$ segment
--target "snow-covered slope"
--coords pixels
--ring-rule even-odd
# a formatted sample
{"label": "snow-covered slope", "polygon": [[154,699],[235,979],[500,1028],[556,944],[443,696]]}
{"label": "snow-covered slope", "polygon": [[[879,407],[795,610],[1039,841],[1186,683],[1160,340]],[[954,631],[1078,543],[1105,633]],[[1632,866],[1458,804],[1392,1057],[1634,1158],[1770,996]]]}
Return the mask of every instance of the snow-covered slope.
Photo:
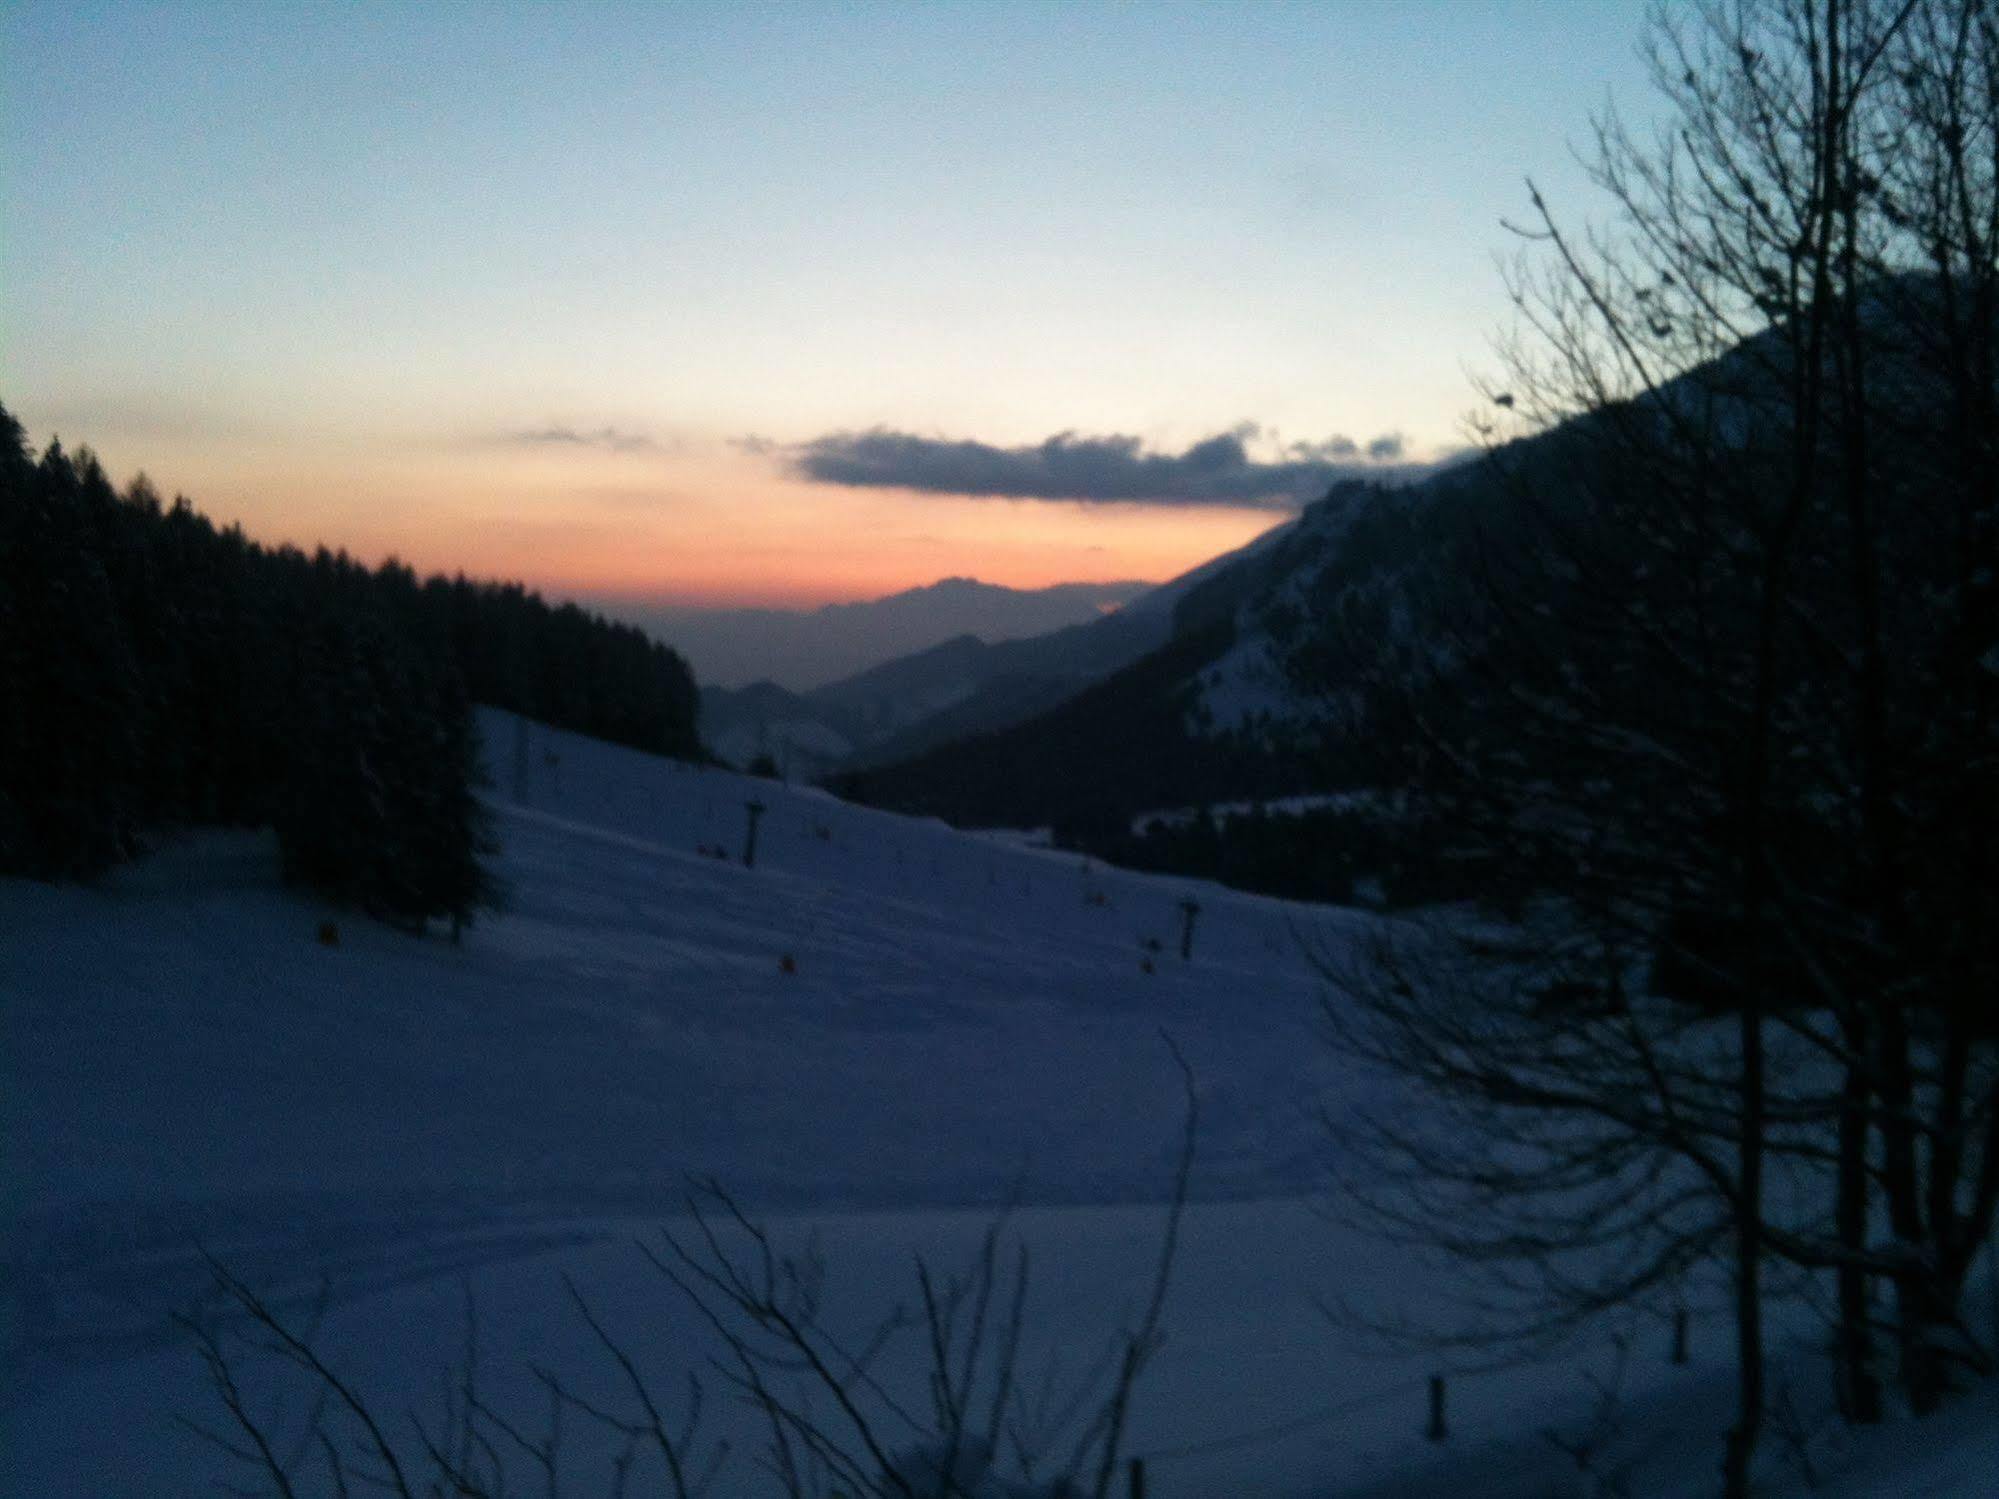
{"label": "snow-covered slope", "polygon": [[[159,1496],[209,1491],[222,1456],[170,1419],[215,1414],[195,1361],[166,1320],[203,1288],[202,1248],[262,1285],[305,1292],[325,1273],[336,1301],[322,1333],[328,1355],[390,1410],[427,1401],[463,1338],[463,1285],[474,1293],[494,1399],[532,1399],[528,1364],[589,1360],[559,1277],[570,1274],[665,1375],[700,1363],[708,1345],[629,1242],[678,1205],[686,1173],[716,1173],[791,1242],[815,1225],[842,1294],[870,1315],[906,1293],[910,1248],[955,1257],[1019,1183],[1037,1268],[1031,1347],[1079,1359],[1134,1305],[1154,1250],[1180,1106],[1166,1032],[1198,1075],[1201,1150],[1164,1353],[1132,1420],[1155,1495],[1475,1492],[1553,1494],[1567,1464],[1539,1428],[1583,1429],[1596,1398],[1573,1361],[1452,1382],[1453,1442],[1438,1450],[1420,1440],[1427,1361],[1362,1356],[1322,1322],[1314,1298],[1335,1295],[1379,1307],[1434,1304],[1448,1283],[1405,1251],[1356,1239],[1314,1211],[1319,1102],[1337,1106],[1358,1084],[1328,1072],[1313,1036],[1319,992],[1297,934],[1338,945],[1364,918],[1099,868],[1062,856],[533,728],[517,758],[513,722],[489,715],[511,905],[454,946],[329,913],[277,885],[270,845],[250,834],[172,846],[94,891],[0,881],[0,1092],[7,1192],[0,1494]],[[1695,1366],[1671,1370],[1648,1341],[1628,1380],[1633,1446],[1666,1495],[1702,1493],[1727,1384],[1720,1322],[1697,1332]],[[1947,1495],[1993,1446],[1989,1404],[1961,1417],[1956,1458],[1923,1451]],[[1177,957],[1182,899],[1201,902],[1191,962]],[[762,804],[754,870],[740,862],[749,800]],[[762,1492],[752,1467],[716,1492]]]}
{"label": "snow-covered slope", "polygon": [[[476,925],[460,948],[328,912],[277,884],[274,848],[258,834],[205,836],[121,872],[99,891],[0,881],[0,996],[9,1226],[5,1277],[8,1399],[31,1402],[80,1367],[160,1333],[166,1311],[200,1286],[196,1241],[257,1272],[293,1277],[326,1263],[364,1287],[531,1251],[566,1237],[577,1219],[671,1210],[690,1173],[714,1173],[762,1210],[995,1204],[1021,1182],[1030,1201],[1099,1203],[1157,1198],[1178,1120],[1177,1076],[1158,1034],[1169,1031],[1201,1074],[1205,1123],[1197,1191],[1208,1198],[1296,1192],[1309,1183],[1315,1136],[1306,1113],[1314,989],[1281,904],[1207,891],[1193,962],[1171,957],[1186,889],[845,806],[822,794],[660,760],[536,727],[517,757],[513,722],[489,715],[509,910]],[[751,799],[764,803],[754,870],[740,862]],[[327,919],[338,921],[338,946],[316,940]]]}
{"label": "snow-covered slope", "polygon": [[[1166,1026],[1196,1060],[1211,1095],[1207,1191],[1259,1191],[1302,1183],[1303,1138],[1271,1149],[1297,1044],[1310,1027],[1313,984],[1289,931],[1300,912],[1277,903],[1210,891],[1194,962],[1142,966],[1147,943],[1177,940],[1184,886],[961,837],[940,826],[848,807],[820,793],[647,757],[535,726],[529,732],[529,785],[514,801],[512,722],[491,717],[508,911],[479,923],[461,948],[343,919],[338,948],[314,941],[323,912],[277,885],[272,850],[255,835],[204,838],[120,873],[101,892],[6,883],[0,961],[17,1036],[8,1091],[24,1209],[35,1219],[106,1199],[190,1204],[237,1196],[395,1189],[628,1203],[694,1169],[719,1171],[759,1200],[829,1204],[992,1201],[1024,1165],[1037,1197],[1096,1199],[1139,1191],[1173,1127],[1173,1086],[1149,1037]],[[763,802],[755,870],[740,864],[750,799]]]}

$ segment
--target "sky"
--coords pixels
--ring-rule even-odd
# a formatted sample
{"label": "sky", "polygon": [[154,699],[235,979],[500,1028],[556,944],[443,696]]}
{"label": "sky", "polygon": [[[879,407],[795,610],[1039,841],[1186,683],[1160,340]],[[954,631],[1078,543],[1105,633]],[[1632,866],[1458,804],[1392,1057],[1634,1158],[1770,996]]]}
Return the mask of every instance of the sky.
{"label": "sky", "polygon": [[322,4],[9,4],[0,8],[0,393],[38,444],[56,433],[259,537],[510,578],[598,602],[817,606],[966,574],[1021,588],[1090,579],[1165,578],[1252,538],[1347,470],[1404,472],[1461,445],[1476,371],[1507,312],[1497,267],[1531,176],[1575,218],[1602,211],[1571,151],[1607,102],[1643,107],[1642,0],[1364,0],[1319,4]]}

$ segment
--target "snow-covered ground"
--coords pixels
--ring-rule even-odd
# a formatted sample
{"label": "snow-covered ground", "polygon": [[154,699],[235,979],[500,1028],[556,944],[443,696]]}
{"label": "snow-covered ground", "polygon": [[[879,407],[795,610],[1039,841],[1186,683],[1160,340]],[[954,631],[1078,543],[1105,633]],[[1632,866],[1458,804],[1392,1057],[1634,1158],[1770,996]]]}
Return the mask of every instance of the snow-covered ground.
{"label": "snow-covered ground", "polygon": [[[1427,1362],[1360,1351],[1325,1323],[1315,1301],[1336,1295],[1380,1308],[1433,1305],[1448,1281],[1406,1253],[1356,1238],[1317,1211],[1318,1108],[1349,1096],[1314,1037],[1319,990],[1298,938],[1336,944],[1366,918],[1122,871],[535,728],[518,756],[512,721],[488,714],[509,906],[454,945],[340,917],[338,946],[317,940],[327,912],[276,883],[274,849],[257,835],[199,836],[86,891],[0,881],[0,1074],[6,1205],[0,1484],[9,1496],[206,1493],[223,1459],[171,1419],[216,1415],[195,1360],[168,1320],[206,1286],[201,1250],[282,1295],[328,1279],[334,1301],[320,1338],[337,1365],[391,1410],[420,1403],[458,1353],[467,1288],[479,1307],[483,1369],[502,1393],[534,1362],[586,1366],[590,1348],[561,1287],[566,1273],[664,1376],[700,1363],[706,1336],[633,1244],[678,1210],[689,1174],[715,1175],[789,1243],[815,1232],[855,1326],[908,1295],[912,1249],[948,1263],[970,1252],[996,1203],[1020,1197],[1012,1231],[1034,1247],[1030,1342],[1036,1360],[1093,1351],[1143,1295],[1170,1177],[1182,1106],[1168,1036],[1198,1077],[1200,1148],[1163,1350],[1132,1417],[1154,1495],[1588,1493],[1542,1428],[1585,1429],[1612,1354],[1603,1345],[1547,1367],[1453,1378],[1449,1443],[1422,1441]],[[1728,1401],[1720,1325],[1699,1328],[1692,1367],[1668,1367],[1656,1328],[1631,1345],[1615,1449],[1657,1494],[1706,1492]],[[1914,1442],[1898,1431],[1851,1455],[1844,1493],[1991,1494],[1999,1467],[1999,1413],[1983,1395]],[[763,803],[754,870],[741,865],[748,801]],[[1191,961],[1179,959],[1181,901],[1201,903]],[[738,1463],[724,1492],[757,1493],[755,1472]]]}

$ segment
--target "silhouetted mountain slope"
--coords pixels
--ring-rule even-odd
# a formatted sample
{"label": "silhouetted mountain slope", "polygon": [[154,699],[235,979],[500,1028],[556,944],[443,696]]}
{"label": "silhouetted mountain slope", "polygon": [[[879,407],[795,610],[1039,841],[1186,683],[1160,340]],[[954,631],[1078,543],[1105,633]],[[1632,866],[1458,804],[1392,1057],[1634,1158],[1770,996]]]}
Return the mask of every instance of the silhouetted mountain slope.
{"label": "silhouetted mountain slope", "polygon": [[1320,738],[1305,721],[1293,721],[1272,632],[1286,633],[1286,602],[1334,557],[1337,542],[1372,510],[1400,511],[1414,503],[1411,492],[1351,483],[1306,510],[1295,524],[1190,575],[1153,614],[1158,644],[1094,682],[1052,682],[1048,677],[1002,678],[987,689],[984,700],[1027,712],[995,730],[965,714],[941,715],[923,728],[934,735],[963,727],[971,736],[955,743],[905,736],[862,758],[873,766],[834,777],[830,784],[855,799],[975,825],[1068,825],[1115,822],[1145,809],[1225,799],[1253,799],[1318,789],[1321,779]]}
{"label": "silhouetted mountain slope", "polygon": [[[1754,515],[1772,456],[1786,451],[1791,354],[1781,331],[1768,331],[1636,400],[1590,413],[1401,487],[1344,482],[1282,531],[1188,581],[1173,600],[1171,638],[1142,659],[1002,733],[978,734],[838,779],[840,789],[867,802],[978,824],[1116,823],[1143,811],[1393,784],[1410,748],[1382,712],[1394,680],[1434,680],[1432,710],[1449,716],[1451,662],[1479,649],[1506,608],[1577,618],[1588,580],[1565,579],[1532,551],[1532,528],[1604,527],[1606,514],[1638,516],[1664,471],[1647,465],[1698,461],[1744,515]],[[1873,458],[1882,495],[1917,496],[1943,411],[1921,306],[1884,323],[1870,379]],[[1614,530],[1592,535],[1590,545],[1612,560],[1627,543]],[[1691,460],[1674,445],[1689,424],[1706,434]],[[1895,282],[1878,295],[1919,302],[1924,289]],[[1605,495],[1625,495],[1623,512],[1606,507]]]}
{"label": "silhouetted mountain slope", "polygon": [[1131,581],[1064,583],[1040,589],[1013,589],[958,576],[874,600],[825,606],[815,610],[654,608],[637,611],[633,617],[679,643],[703,683],[730,688],[768,679],[800,695],[844,680],[886,661],[921,652],[967,634],[989,643],[1026,638],[1087,621],[1148,593],[1153,584]]}
{"label": "silhouetted mountain slope", "polygon": [[1184,598],[1242,558],[1266,551],[1291,528],[1282,525],[1237,552],[1217,558],[1149,591],[1117,611],[1026,639],[991,642],[965,634],[808,692],[793,693],[766,680],[741,689],[703,688],[703,735],[717,754],[740,766],[765,753],[789,776],[803,777],[907,759],[954,740],[1004,729],[1072,696],[1166,642],[1173,632],[1175,611]]}
{"label": "silhouetted mountain slope", "polygon": [[[912,755],[953,739],[1004,728],[1067,697],[1145,654],[1169,637],[1170,616],[1159,610],[1123,611],[1031,639],[993,644],[969,639],[952,643],[953,655],[939,659],[936,652],[908,662],[896,662],[812,695],[815,702],[862,717],[872,730],[856,745],[856,761],[875,764]],[[895,702],[923,705],[920,713],[892,711]],[[953,675],[939,679],[939,664]]]}
{"label": "silhouetted mountain slope", "polygon": [[810,777],[854,765],[907,758],[935,745],[1008,726],[1062,700],[1141,655],[1166,638],[1171,621],[1164,611],[1128,621],[1116,614],[1030,640],[990,644],[968,634],[802,695],[764,681],[736,690],[712,687],[702,689],[702,717],[707,743],[722,758],[740,766],[765,753],[789,775]]}
{"label": "silhouetted mountain slope", "polygon": [[900,764],[836,776],[829,783],[852,799],[975,825],[1084,824],[1139,808],[1181,801],[1209,786],[1230,784],[1252,795],[1275,795],[1293,786],[1304,768],[1247,736],[1189,734],[1184,724],[1199,673],[1224,657],[1235,641],[1234,625],[1225,618],[1180,635],[1144,658],[1022,724],[955,743]]}
{"label": "silhouetted mountain slope", "polygon": [[882,741],[857,748],[848,759],[846,770],[898,763],[952,742],[998,731],[1027,720],[1087,688],[1103,673],[1066,672],[1059,675],[1041,675],[1030,670],[1018,673],[1005,672],[987,680],[971,696],[916,721]]}

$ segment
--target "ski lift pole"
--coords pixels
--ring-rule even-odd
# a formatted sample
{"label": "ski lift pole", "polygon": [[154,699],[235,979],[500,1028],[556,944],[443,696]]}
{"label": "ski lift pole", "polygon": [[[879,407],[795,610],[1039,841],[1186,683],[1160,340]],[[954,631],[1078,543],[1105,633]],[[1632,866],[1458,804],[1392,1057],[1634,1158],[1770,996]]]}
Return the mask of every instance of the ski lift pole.
{"label": "ski lift pole", "polygon": [[1179,903],[1183,918],[1180,948],[1180,955],[1183,960],[1190,960],[1191,956],[1195,923],[1201,907],[1195,899],[1188,897]]}

